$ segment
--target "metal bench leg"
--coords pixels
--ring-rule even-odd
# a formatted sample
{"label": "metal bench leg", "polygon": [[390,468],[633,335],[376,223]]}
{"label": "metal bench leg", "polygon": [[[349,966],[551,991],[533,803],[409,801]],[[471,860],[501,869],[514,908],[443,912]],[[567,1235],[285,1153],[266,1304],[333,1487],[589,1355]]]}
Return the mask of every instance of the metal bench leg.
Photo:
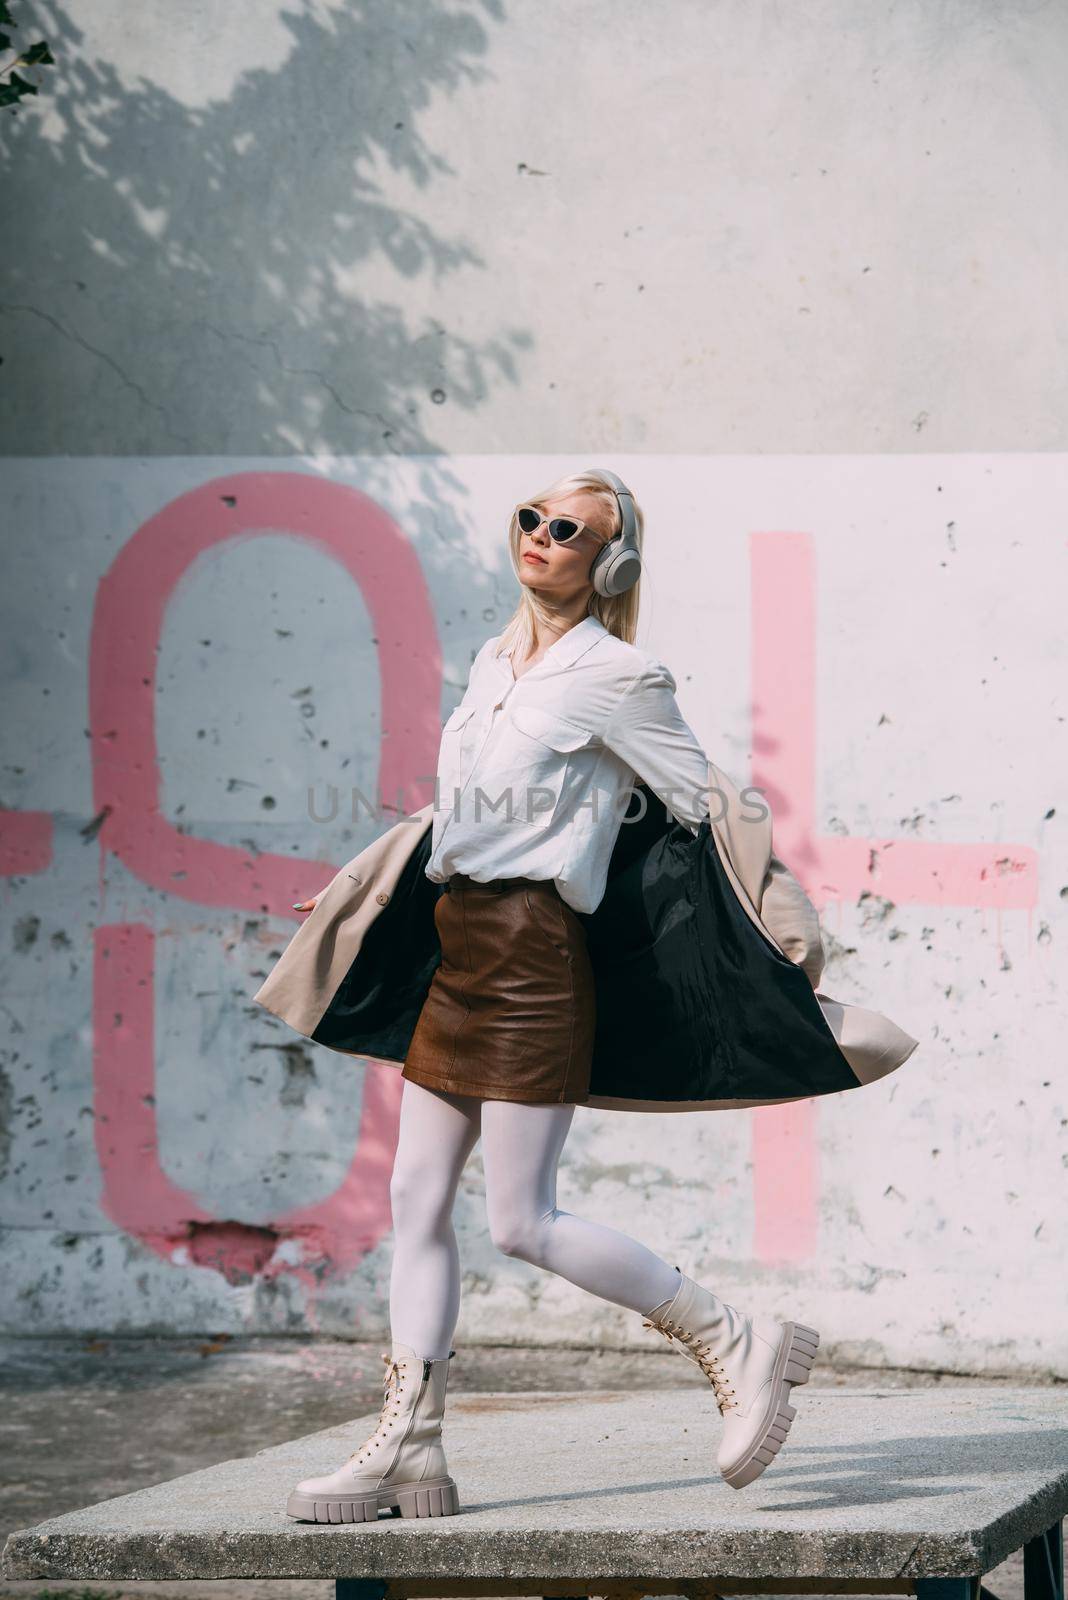
{"label": "metal bench leg", "polygon": [[335,1600],[384,1600],[389,1585],[383,1580],[361,1579],[335,1579]]}
{"label": "metal bench leg", "polygon": [[968,1577],[916,1579],[914,1583],[914,1592],[918,1600],[980,1600],[981,1588],[981,1575]]}
{"label": "metal bench leg", "polygon": [[1047,1530],[1026,1543],[1024,1547],[1024,1600],[1065,1600],[1063,1532],[1063,1523],[1059,1520]]}

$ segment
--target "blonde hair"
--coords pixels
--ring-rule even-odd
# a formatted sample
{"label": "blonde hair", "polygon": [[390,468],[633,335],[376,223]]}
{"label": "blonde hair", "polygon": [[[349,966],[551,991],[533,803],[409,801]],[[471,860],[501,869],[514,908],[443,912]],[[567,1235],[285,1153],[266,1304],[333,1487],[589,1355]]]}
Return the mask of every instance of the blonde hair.
{"label": "blonde hair", "polygon": [[[564,475],[546,488],[520,502],[544,508],[545,503],[572,492],[583,491],[592,494],[608,513],[607,522],[613,538],[622,530],[621,512],[613,487],[596,468]],[[555,618],[539,598],[525,585],[521,585],[518,606],[502,631],[497,651],[503,654],[518,645],[518,655],[522,656],[535,648],[537,624],[551,625]],[[593,590],[587,608],[614,635],[628,643],[634,643],[637,630],[641,579],[620,595],[605,597]],[[510,557],[518,581],[521,535],[516,513],[513,509],[508,530]],[[634,500],[637,548],[642,551],[644,518],[640,505]]]}

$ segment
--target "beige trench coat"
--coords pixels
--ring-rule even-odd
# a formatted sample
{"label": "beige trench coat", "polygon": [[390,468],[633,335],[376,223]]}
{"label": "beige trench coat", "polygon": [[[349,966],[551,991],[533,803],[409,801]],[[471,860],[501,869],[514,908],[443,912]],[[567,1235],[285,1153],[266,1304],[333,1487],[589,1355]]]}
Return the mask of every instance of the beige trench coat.
{"label": "beige trench coat", "polygon": [[[652,1087],[662,1066],[650,1060],[649,1094],[613,1094],[610,1080],[587,1103],[594,1108],[665,1111],[737,1108],[802,1100],[815,1094],[870,1084],[902,1066],[919,1042],[881,1013],[832,998],[818,988],[826,959],[817,911],[798,881],[772,849],[772,819],[763,800],[757,817],[730,777],[711,761],[708,769],[713,811],[702,828],[709,829],[724,876],[746,917],[778,954],[803,972],[810,1016],[803,1039],[828,1050],[842,1070],[823,1075],[805,1092],[753,1098],[654,1098]],[[400,820],[337,871],[252,999],[301,1035],[315,1039],[350,974],[359,973],[359,957],[371,930],[394,902],[400,884],[419,884],[417,893],[439,893],[412,860],[420,850],[425,864],[434,803]],[[405,1046],[392,1045],[389,1055],[346,1049],[336,1026],[319,1041],[363,1059],[401,1064]],[[668,822],[689,847],[690,829],[668,817]]]}

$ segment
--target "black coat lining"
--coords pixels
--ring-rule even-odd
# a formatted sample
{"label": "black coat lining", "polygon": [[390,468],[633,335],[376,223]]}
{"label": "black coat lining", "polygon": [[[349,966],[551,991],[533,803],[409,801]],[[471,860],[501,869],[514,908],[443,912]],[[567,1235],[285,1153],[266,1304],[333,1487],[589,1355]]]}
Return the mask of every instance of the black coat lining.
{"label": "black coat lining", "polygon": [[[605,894],[594,913],[577,913],[585,928],[596,982],[597,1022],[590,1092],[594,1096],[671,1101],[804,1097],[855,1087],[860,1083],[835,1041],[805,971],[778,950],[744,910],[727,876],[706,818],[696,835],[668,815],[661,802],[643,786],[647,807],[640,821],[623,822],[611,857]],[[406,863],[389,904],[373,920],[354,961],[312,1035],[315,1041],[336,1049],[402,1063],[441,954],[433,908],[443,888],[425,876],[432,831],[427,827]]]}

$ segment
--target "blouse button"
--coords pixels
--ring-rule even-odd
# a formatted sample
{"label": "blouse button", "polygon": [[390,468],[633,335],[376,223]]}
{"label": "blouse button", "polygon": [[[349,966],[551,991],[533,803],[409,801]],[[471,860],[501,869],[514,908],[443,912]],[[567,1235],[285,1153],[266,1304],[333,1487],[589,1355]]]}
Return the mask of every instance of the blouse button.
{"label": "blouse button", "polygon": [[377,903],[384,906],[389,902],[389,892],[381,891],[377,893],[376,898]]}

